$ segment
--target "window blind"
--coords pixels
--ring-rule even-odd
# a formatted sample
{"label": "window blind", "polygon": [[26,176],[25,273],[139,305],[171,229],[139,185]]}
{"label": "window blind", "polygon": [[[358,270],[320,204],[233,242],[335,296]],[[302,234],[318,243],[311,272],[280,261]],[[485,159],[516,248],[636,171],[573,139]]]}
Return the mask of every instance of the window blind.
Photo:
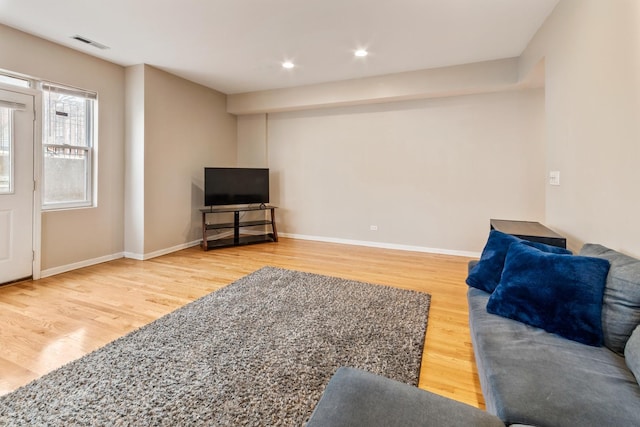
{"label": "window blind", "polygon": [[62,86],[53,84],[54,83],[43,82],[42,87],[43,91],[61,94],[74,96],[92,100],[97,100],[97,93],[84,90],[67,87]]}

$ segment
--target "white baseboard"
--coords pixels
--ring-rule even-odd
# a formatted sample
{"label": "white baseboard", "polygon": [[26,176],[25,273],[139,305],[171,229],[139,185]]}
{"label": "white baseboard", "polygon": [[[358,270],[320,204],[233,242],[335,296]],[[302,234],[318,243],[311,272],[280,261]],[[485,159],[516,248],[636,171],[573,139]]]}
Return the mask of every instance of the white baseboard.
{"label": "white baseboard", "polygon": [[201,240],[197,240],[195,241],[189,242],[178,245],[168,248],[163,249],[148,253],[141,254],[137,253],[128,252],[124,252],[124,257],[127,258],[144,261],[153,258],[195,246],[200,245]]}
{"label": "white baseboard", "polygon": [[[314,236],[286,233],[279,233],[279,236],[289,238],[359,246],[419,252],[476,258],[481,257],[479,252],[453,250],[387,243],[325,237],[323,236]],[[148,253],[143,254],[128,252],[122,252],[52,268],[40,271],[40,277],[43,278],[70,271],[81,268],[119,259],[123,257],[142,261],[146,260],[195,246],[200,245],[201,239]]]}
{"label": "white baseboard", "polygon": [[178,245],[149,253],[143,254],[128,252],[121,252],[101,257],[81,261],[74,263],[48,269],[40,271],[40,278],[43,278],[70,271],[77,269],[94,265],[122,258],[129,258],[137,260],[146,260],[195,246],[200,245],[201,240],[194,241]]}
{"label": "white baseboard", "polygon": [[378,242],[365,241],[326,237],[320,236],[314,236],[284,233],[278,233],[279,236],[303,240],[308,240],[333,243],[380,248],[389,249],[418,252],[438,254],[475,258],[479,258],[481,253],[480,252],[451,250],[418,246]]}
{"label": "white baseboard", "polygon": [[123,258],[124,254],[123,252],[117,253],[92,259],[82,261],[74,263],[52,268],[40,271],[40,278],[43,278],[66,272],[81,268],[90,266],[118,259]]}

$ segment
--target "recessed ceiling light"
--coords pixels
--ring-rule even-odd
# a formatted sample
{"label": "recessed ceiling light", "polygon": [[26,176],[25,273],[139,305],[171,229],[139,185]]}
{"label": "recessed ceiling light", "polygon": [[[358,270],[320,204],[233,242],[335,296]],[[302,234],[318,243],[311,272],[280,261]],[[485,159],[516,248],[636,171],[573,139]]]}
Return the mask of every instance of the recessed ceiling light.
{"label": "recessed ceiling light", "polygon": [[369,54],[368,53],[366,49],[359,49],[355,51],[354,55],[357,57],[365,57]]}
{"label": "recessed ceiling light", "polygon": [[282,63],[282,67],[286,69],[290,69],[294,68],[295,64],[293,62],[289,61],[286,61]]}

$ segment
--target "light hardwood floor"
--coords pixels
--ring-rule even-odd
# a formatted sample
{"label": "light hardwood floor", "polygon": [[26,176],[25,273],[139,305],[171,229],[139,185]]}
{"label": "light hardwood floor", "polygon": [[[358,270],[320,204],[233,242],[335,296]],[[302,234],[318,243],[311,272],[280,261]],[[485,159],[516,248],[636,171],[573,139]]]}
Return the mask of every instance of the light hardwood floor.
{"label": "light hardwood floor", "polygon": [[484,404],[477,375],[469,332],[465,282],[468,258],[371,248],[282,238],[278,243],[212,250],[207,252],[195,247],[145,261],[122,259],[42,279],[0,287],[0,395],[7,393],[30,381],[210,292],[220,288],[251,272],[267,265],[428,292],[432,297],[419,383],[421,388],[482,408]]}

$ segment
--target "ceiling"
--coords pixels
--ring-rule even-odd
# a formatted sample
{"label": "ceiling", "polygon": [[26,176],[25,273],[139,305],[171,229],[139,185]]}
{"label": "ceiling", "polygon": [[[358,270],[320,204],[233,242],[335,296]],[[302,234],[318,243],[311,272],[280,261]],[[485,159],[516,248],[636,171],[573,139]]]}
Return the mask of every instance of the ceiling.
{"label": "ceiling", "polygon": [[[125,66],[145,63],[228,94],[296,86],[454,65],[519,56],[559,0],[174,0],[0,0],[0,23],[109,61]],[[70,38],[76,34],[110,47],[102,50]],[[355,58],[354,50],[365,47],[370,53],[366,58]],[[294,62],[295,68],[287,70],[280,66],[285,59]]]}

